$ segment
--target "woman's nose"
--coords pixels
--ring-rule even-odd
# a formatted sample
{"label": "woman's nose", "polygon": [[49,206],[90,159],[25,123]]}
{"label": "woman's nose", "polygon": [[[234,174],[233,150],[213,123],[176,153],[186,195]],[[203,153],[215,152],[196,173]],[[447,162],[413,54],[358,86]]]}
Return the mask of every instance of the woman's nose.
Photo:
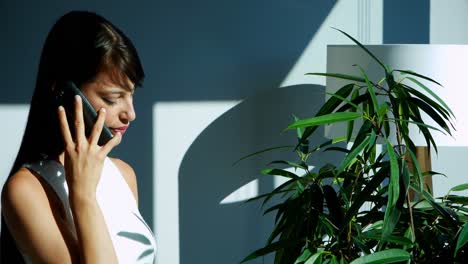
{"label": "woman's nose", "polygon": [[120,115],[122,122],[127,123],[131,122],[136,119],[136,114],[134,109],[132,100],[130,100],[126,105]]}

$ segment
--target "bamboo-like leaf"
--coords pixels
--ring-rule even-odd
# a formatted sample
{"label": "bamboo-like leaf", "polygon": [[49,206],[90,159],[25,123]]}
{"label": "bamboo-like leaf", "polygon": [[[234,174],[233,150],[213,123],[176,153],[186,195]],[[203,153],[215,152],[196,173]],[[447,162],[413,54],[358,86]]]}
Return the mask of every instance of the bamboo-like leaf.
{"label": "bamboo-like leaf", "polygon": [[335,78],[342,79],[359,82],[363,82],[364,84],[365,80],[362,77],[345,74],[337,73],[318,73],[312,72],[314,73],[306,73],[306,75],[311,75],[322,76],[331,77]]}
{"label": "bamboo-like leaf", "polygon": [[[387,239],[387,241],[393,243],[404,246],[410,246],[413,244],[410,239],[406,238],[407,237],[393,236],[389,236]],[[363,238],[368,239],[372,239],[378,241],[381,239],[381,232],[373,232],[369,231],[361,234]]]}
{"label": "bamboo-like leaf", "polygon": [[415,96],[419,98],[430,105],[440,113],[443,115],[445,115],[444,118],[448,119],[448,117],[452,116],[453,118],[453,113],[451,113],[446,109],[436,102],[421,92],[415,89],[404,84],[402,84],[403,88],[404,86],[406,90]]}
{"label": "bamboo-like leaf", "polygon": [[[275,190],[268,193],[257,196],[249,199],[244,202],[245,203],[246,203],[258,200],[264,198],[268,198],[277,194],[285,193],[293,191],[295,189],[287,189],[285,190]],[[295,179],[293,179],[289,181],[295,181]]]}
{"label": "bamboo-like leaf", "polygon": [[383,126],[384,132],[386,137],[389,137],[390,135],[390,125],[388,121],[386,120],[388,120],[388,116],[386,113],[383,118],[384,122],[383,120]]}
{"label": "bamboo-like leaf", "polygon": [[454,255],[455,257],[457,253],[467,242],[468,244],[468,222],[466,222],[460,231],[458,235],[457,243],[456,248]]}
{"label": "bamboo-like leaf", "polygon": [[458,217],[457,215],[450,212],[449,209],[442,205],[437,203],[434,199],[430,193],[425,190],[422,190],[422,192],[420,192],[425,199],[433,206],[433,208],[437,210],[440,214],[442,216],[453,226],[456,226],[458,221]]}
{"label": "bamboo-like leaf", "polygon": [[[350,121],[348,121],[347,130],[347,137],[346,135],[347,142],[350,142],[354,128],[354,120]],[[359,97],[359,90],[354,90],[352,94],[351,99],[354,100],[358,97]],[[356,110],[360,110],[358,111],[363,112],[363,110],[356,105],[355,106],[354,110],[353,108],[349,109],[349,112],[356,112]],[[350,102],[349,104],[351,104]]]}
{"label": "bamboo-like leaf", "polygon": [[408,97],[409,102],[415,105],[425,112],[428,115],[442,128],[449,134],[451,135],[451,133],[450,129],[442,117],[429,105],[423,101],[417,98],[413,97],[409,98]]}
{"label": "bamboo-like leaf", "polygon": [[389,107],[387,103],[388,102],[386,102],[382,103],[379,107],[379,110],[377,114],[378,115],[378,119],[379,125],[380,125],[387,113],[389,109]]}
{"label": "bamboo-like leaf", "polygon": [[[408,74],[419,77],[420,78],[425,79],[434,83],[437,84],[442,87],[442,86],[443,85],[436,81],[431,78],[428,77],[421,74],[419,74],[413,71],[407,70],[402,70],[396,69],[392,71],[400,72],[406,74]],[[408,76],[407,78],[409,78]]]}
{"label": "bamboo-like leaf", "polygon": [[387,239],[392,233],[397,223],[400,216],[400,210],[396,206],[397,201],[399,196],[399,168],[397,158],[392,145],[387,138],[385,139],[390,162],[390,179],[388,189],[388,199],[384,217],[384,223],[382,231],[382,239],[380,242],[380,247],[383,242],[387,241]]}
{"label": "bamboo-like leaf", "polygon": [[354,120],[350,121],[348,121],[347,127],[347,131],[346,138],[347,142],[350,142],[351,140],[352,135],[354,128]]}
{"label": "bamboo-like leaf", "polygon": [[415,124],[419,126],[421,126],[435,130],[445,135],[447,134],[443,131],[437,128],[426,124],[421,122],[417,122],[415,121],[402,119],[388,118],[389,121],[393,121],[404,122]]}
{"label": "bamboo-like leaf", "polygon": [[293,247],[300,243],[300,241],[282,240],[278,241],[270,244],[252,253],[242,260],[240,263],[244,263],[251,260],[256,258],[278,250],[284,248],[288,248]]}
{"label": "bamboo-like leaf", "polygon": [[[271,233],[267,241],[267,244],[271,244],[280,234],[284,232],[285,228],[286,228],[288,223],[287,224],[288,216],[284,214],[283,214],[283,216],[279,222],[275,227]],[[284,209],[287,206],[283,206]]]}
{"label": "bamboo-like leaf", "polygon": [[427,171],[421,174],[424,176],[431,176],[440,175],[446,177],[444,178],[449,178],[444,174],[439,172],[433,171]]}
{"label": "bamboo-like leaf", "polygon": [[[315,116],[321,116],[323,115],[332,113],[342,102],[341,100],[335,97],[330,97],[327,101],[320,109]],[[354,87],[354,84],[347,84],[338,90],[335,94],[344,98],[348,97],[349,95],[352,91]],[[312,127],[307,127],[304,132],[295,149],[297,149],[317,128],[316,126]]]}
{"label": "bamboo-like leaf", "polygon": [[339,264],[337,257],[334,255],[333,255],[331,260],[331,264]]}
{"label": "bamboo-like leaf", "polygon": [[401,212],[396,206],[392,205],[391,206],[387,206],[385,209],[384,219],[384,223],[382,231],[382,237],[380,241],[379,242],[379,249],[383,244],[383,243],[388,241],[388,238],[392,233],[400,218]]}
{"label": "bamboo-like leaf", "polygon": [[294,179],[298,179],[301,178],[297,175],[288,171],[280,169],[272,169],[268,168],[261,171],[262,174],[270,175],[275,176],[281,176]]}
{"label": "bamboo-like leaf", "polygon": [[369,143],[370,137],[366,137],[366,139],[358,146],[351,152],[347,155],[341,164],[338,170],[338,173],[341,173],[362,151]]}
{"label": "bamboo-like leaf", "polygon": [[[417,125],[419,129],[422,133],[425,139],[428,149],[429,152],[432,144],[436,152],[437,152],[437,147],[431,134],[429,130],[426,126],[420,124],[424,124],[424,120],[423,122],[419,109],[416,105],[410,104],[409,103],[409,107],[411,110],[411,115],[408,117],[406,117],[409,121],[410,117],[413,121],[419,123],[415,125]],[[415,152],[415,148],[413,142],[409,137],[409,132],[405,131],[402,135],[405,141],[411,149]]]}
{"label": "bamboo-like leaf", "polygon": [[278,204],[277,204],[273,206],[272,206],[264,211],[263,214],[264,215],[268,214],[268,213],[273,211],[278,210],[284,206],[284,204],[282,203]]}
{"label": "bamboo-like leaf", "polygon": [[[367,101],[370,100],[370,95],[367,93],[365,93],[360,95],[356,98],[351,100],[352,103],[356,105],[362,104],[362,103]],[[336,112],[343,112],[349,109],[355,106],[353,106],[349,104],[344,104],[344,105],[337,109]]]}
{"label": "bamboo-like leaf", "polygon": [[300,120],[293,123],[288,126],[288,129],[292,129],[300,127],[308,127],[334,123],[345,121],[353,120],[361,117],[363,116],[359,113],[349,112],[344,112],[340,113],[336,113],[328,114]]}
{"label": "bamboo-like leaf", "polygon": [[408,192],[410,180],[410,173],[407,161],[404,159],[402,159],[401,162],[402,172],[402,176],[401,178],[403,185],[401,183],[399,188],[404,187],[403,192],[400,192],[400,197],[401,201],[400,201],[402,204]]}
{"label": "bamboo-like leaf", "polygon": [[252,201],[257,200],[263,198],[265,198],[262,204],[262,208],[274,195],[282,193],[287,193],[293,190],[294,189],[282,190],[293,183],[297,179],[290,179],[276,188],[272,191],[268,193],[255,197],[251,198],[246,201],[246,203]]}
{"label": "bamboo-like leaf", "polygon": [[389,192],[388,198],[389,200],[389,205],[393,206],[395,205],[399,195],[399,168],[397,158],[395,153],[393,147],[387,138],[385,140],[390,162],[390,171]]}
{"label": "bamboo-like leaf", "polygon": [[388,249],[386,250],[380,251],[373,253],[369,255],[366,255],[354,260],[349,264],[383,264],[399,262],[405,261],[410,259],[410,255],[407,251],[400,249]]}
{"label": "bamboo-like leaf", "polygon": [[[304,132],[304,128],[298,128],[296,129],[297,135],[299,139],[303,137],[302,136]],[[297,117],[298,116],[293,115],[294,122],[295,121],[301,120]]]}
{"label": "bamboo-like leaf", "polygon": [[359,94],[356,96],[355,97],[354,92],[358,92],[358,90],[355,90],[353,93],[352,99],[350,100],[346,98],[345,98],[333,93],[329,93],[327,92],[326,94],[339,99],[354,107],[354,109],[356,109],[360,111],[361,112],[363,112],[362,108],[361,108],[355,103],[352,101],[355,99],[359,96]]}
{"label": "bamboo-like leaf", "polygon": [[350,150],[346,148],[342,147],[330,147],[324,150],[325,151],[335,151],[345,153],[350,153]]}
{"label": "bamboo-like leaf", "polygon": [[373,126],[371,121],[370,120],[366,120],[361,126],[361,127],[358,132],[352,146],[350,150],[351,152],[357,147],[368,137],[369,137],[370,130],[371,130]]}
{"label": "bamboo-like leaf", "polygon": [[[424,124],[423,120],[418,116],[414,115],[409,118],[413,119],[415,123],[418,127],[422,133],[425,139],[428,149],[429,152],[430,150],[432,145],[436,153],[438,153],[437,145],[436,144],[433,137],[428,128],[427,125],[421,125]],[[445,133],[439,130],[437,130],[443,134],[445,134]],[[408,133],[406,133],[402,135],[408,135]]]}
{"label": "bamboo-like leaf", "polygon": [[349,38],[365,51],[371,57],[379,64],[380,64],[385,71],[387,71],[388,70],[386,66],[372,53],[363,45],[358,41],[351,36],[345,32],[339,29],[333,27],[331,28],[335,28],[334,29],[339,31],[345,35]]}
{"label": "bamboo-like leaf", "polygon": [[354,236],[353,238],[352,236],[353,243],[357,248],[362,249],[360,250],[366,254],[370,254],[370,251],[368,247],[365,242],[361,239],[362,237],[363,236],[356,237],[358,236]]}
{"label": "bamboo-like leaf", "polygon": [[[412,243],[416,242],[415,241],[415,239],[414,232],[412,230],[412,229],[411,225],[410,225],[405,232],[404,237],[410,241]],[[406,246],[402,249],[406,249],[405,250],[411,246]]]}
{"label": "bamboo-like leaf", "polygon": [[449,195],[444,197],[444,200],[449,201],[452,203],[460,204],[464,206],[468,206],[468,197],[455,195]]}
{"label": "bamboo-like leaf", "polygon": [[352,204],[345,214],[344,225],[347,225],[352,219],[361,207],[368,199],[371,195],[383,181],[386,177],[388,173],[389,168],[387,164],[387,167],[384,167],[379,170],[366,185],[362,191],[358,192]]}
{"label": "bamboo-like leaf", "polygon": [[312,147],[311,153],[319,150],[326,146],[335,144],[341,142],[345,141],[346,139],[346,137],[340,137],[332,139],[331,139],[321,144],[320,145],[313,148]]}
{"label": "bamboo-like leaf", "polygon": [[407,77],[407,79],[413,82],[423,89],[427,92],[441,104],[447,111],[451,113],[452,117],[454,117],[454,113],[453,113],[448,105],[435,93],[429,88],[417,80],[413,78],[409,77]]}
{"label": "bamboo-like leaf", "polygon": [[253,153],[245,156],[234,162],[233,165],[234,166],[238,163],[243,160],[251,157],[254,156],[258,155],[262,153],[268,152],[274,150],[289,148],[291,149],[295,147],[293,146],[290,145],[286,146],[282,146],[267,148]]}
{"label": "bamboo-like leaf", "polygon": [[323,251],[318,251],[320,252],[317,252],[308,259],[304,264],[321,264],[322,262],[322,257]]}
{"label": "bamboo-like leaf", "polygon": [[459,185],[458,185],[454,187],[453,186],[450,190],[450,192],[455,191],[463,191],[468,189],[468,183],[463,184]]}
{"label": "bamboo-like leaf", "polygon": [[306,260],[310,258],[311,255],[312,257],[312,252],[310,252],[310,250],[306,248],[302,253],[296,260],[294,263],[295,264],[303,264]]}
{"label": "bamboo-like leaf", "polygon": [[293,162],[282,160],[276,160],[271,162],[267,165],[278,164],[282,164],[290,166],[297,169],[298,168],[305,169],[303,170],[308,169],[307,165],[305,164],[301,164]]}
{"label": "bamboo-like leaf", "polygon": [[357,65],[358,66],[360,70],[362,75],[363,75],[366,82],[367,88],[368,91],[371,97],[372,102],[373,106],[373,111],[370,111],[376,113],[380,112],[379,104],[374,90],[375,89],[375,85],[369,81],[368,77],[365,72],[361,66]]}
{"label": "bamboo-like leaf", "polygon": [[339,228],[341,228],[344,216],[335,190],[330,185],[327,185],[323,186],[323,191],[324,197],[326,201],[328,210],[329,210],[329,214],[333,224]]}
{"label": "bamboo-like leaf", "polygon": [[371,131],[369,143],[368,148],[367,146],[366,150],[370,150],[370,148],[374,146],[376,142],[377,138],[375,131],[372,129]]}
{"label": "bamboo-like leaf", "polygon": [[[326,114],[332,113],[341,103],[342,105],[342,100],[335,96],[328,99],[327,101],[320,109],[317,113],[316,116],[320,116]],[[351,93],[354,87],[354,84],[347,84],[340,88],[335,94],[336,95],[343,98],[347,98]]]}

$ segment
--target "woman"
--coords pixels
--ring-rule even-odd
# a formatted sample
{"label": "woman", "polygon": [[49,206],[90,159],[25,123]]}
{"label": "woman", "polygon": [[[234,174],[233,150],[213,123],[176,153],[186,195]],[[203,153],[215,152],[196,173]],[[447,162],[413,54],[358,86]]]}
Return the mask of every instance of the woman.
{"label": "woman", "polygon": [[[121,31],[102,17],[90,12],[74,11],[65,15],[58,20],[49,33],[42,51],[35,91],[32,98],[26,129],[17,158],[2,191],[1,263],[153,263],[155,256],[155,241],[151,231],[139,213],[136,177],[132,168],[123,161],[106,157],[112,148],[119,144],[123,134],[135,117],[132,98],[135,87],[140,86],[144,77],[143,68],[133,44]],[[85,134],[82,101],[80,97],[75,98],[74,120],[67,119],[66,110],[57,104],[58,89],[55,84],[71,80],[78,87],[99,114],[90,135]],[[108,126],[114,137],[100,147],[97,143],[104,124]]]}

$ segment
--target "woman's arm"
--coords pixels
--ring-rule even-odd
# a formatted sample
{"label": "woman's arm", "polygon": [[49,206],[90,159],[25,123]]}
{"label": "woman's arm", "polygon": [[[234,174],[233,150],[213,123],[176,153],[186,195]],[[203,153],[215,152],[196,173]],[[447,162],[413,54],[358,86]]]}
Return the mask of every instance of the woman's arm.
{"label": "woman's arm", "polygon": [[74,218],[74,221],[78,237],[80,248],[82,263],[118,263],[118,262],[108,230],[101,210],[100,209],[95,196],[78,193],[70,193],[69,199]]}

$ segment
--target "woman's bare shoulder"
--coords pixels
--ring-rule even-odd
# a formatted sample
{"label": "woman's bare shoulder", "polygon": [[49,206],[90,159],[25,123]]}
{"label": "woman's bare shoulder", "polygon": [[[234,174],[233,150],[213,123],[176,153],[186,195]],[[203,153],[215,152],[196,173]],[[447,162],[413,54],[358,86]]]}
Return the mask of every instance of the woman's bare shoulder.
{"label": "woman's bare shoulder", "polygon": [[46,198],[46,194],[44,189],[40,181],[29,169],[25,168],[21,168],[8,179],[4,185],[2,191],[2,204],[7,203],[11,205],[16,205],[18,202],[20,206],[24,204],[23,199],[41,199]]}
{"label": "woman's bare shoulder", "polygon": [[117,158],[110,158],[110,159],[117,167],[120,171],[130,188],[138,205],[138,196],[137,179],[136,175],[133,169],[129,164],[122,160]]}
{"label": "woman's bare shoulder", "polygon": [[70,263],[72,258],[76,257],[77,251],[75,250],[77,243],[67,226],[66,222],[61,215],[61,211],[55,202],[51,190],[47,190],[48,187],[31,171],[25,168],[21,168],[7,180],[3,188],[1,200],[2,204],[2,211],[8,227],[21,251],[27,254],[34,260],[48,260],[52,263]]}

